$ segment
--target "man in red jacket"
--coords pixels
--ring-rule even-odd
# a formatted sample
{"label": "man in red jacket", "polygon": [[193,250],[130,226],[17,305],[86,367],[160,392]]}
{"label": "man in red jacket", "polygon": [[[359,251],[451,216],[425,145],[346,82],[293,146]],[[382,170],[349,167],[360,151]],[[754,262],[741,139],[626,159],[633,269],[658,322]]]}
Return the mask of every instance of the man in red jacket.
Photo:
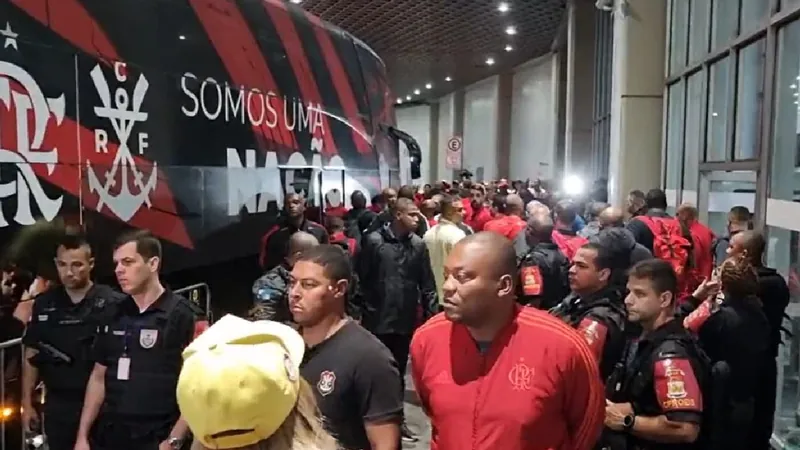
{"label": "man in red jacket", "polygon": [[498,205],[501,215],[499,217],[489,221],[483,226],[483,231],[490,231],[504,236],[512,242],[520,232],[526,228],[527,224],[522,218],[524,214],[524,205],[522,200],[517,194],[510,194],[502,198],[496,198],[495,201]]}
{"label": "man in red jacket", "polygon": [[545,312],[518,305],[515,298],[516,256],[511,242],[495,233],[482,232],[467,237],[458,242],[449,255],[445,267],[445,281],[443,286],[444,312],[427,321],[414,335],[411,346],[412,375],[423,407],[435,430],[431,443],[431,450],[472,449],[531,450],[550,449],[590,450],[596,444],[603,425],[605,402],[604,390],[595,359],[585,341],[574,330]]}

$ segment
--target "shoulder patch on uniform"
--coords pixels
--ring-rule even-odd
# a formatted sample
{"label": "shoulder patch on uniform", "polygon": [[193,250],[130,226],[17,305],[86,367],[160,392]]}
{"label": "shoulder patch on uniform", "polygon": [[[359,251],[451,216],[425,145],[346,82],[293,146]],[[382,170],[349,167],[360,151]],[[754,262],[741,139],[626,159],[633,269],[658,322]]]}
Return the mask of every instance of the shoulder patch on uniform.
{"label": "shoulder patch on uniform", "polygon": [[543,279],[540,268],[534,265],[535,266],[525,266],[520,269],[520,281],[524,295],[529,296],[537,296],[542,294],[543,288]]}
{"label": "shoulder patch on uniform", "polygon": [[668,358],[655,361],[654,371],[654,387],[658,401],[663,411],[687,411],[702,412],[703,408],[702,393],[689,360],[685,358]]}

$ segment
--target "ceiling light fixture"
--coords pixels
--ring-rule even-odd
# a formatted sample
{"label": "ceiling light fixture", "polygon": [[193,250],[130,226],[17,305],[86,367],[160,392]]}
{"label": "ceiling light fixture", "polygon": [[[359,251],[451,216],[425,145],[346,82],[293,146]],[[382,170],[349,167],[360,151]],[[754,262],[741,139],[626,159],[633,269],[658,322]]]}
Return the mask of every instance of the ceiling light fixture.
{"label": "ceiling light fixture", "polygon": [[186,38],[186,36],[184,35],[179,35],[179,39],[181,40],[185,40]]}
{"label": "ceiling light fixture", "polygon": [[510,44],[505,46],[505,50],[506,52],[510,52],[513,51],[513,46],[510,45]]}
{"label": "ceiling light fixture", "polygon": [[401,98],[397,98],[396,102],[397,104],[401,104],[403,103],[403,99]]}
{"label": "ceiling light fixture", "polygon": [[446,82],[448,82],[452,81],[452,78],[449,76],[448,75],[445,79]]}
{"label": "ceiling light fixture", "polygon": [[431,83],[427,83],[425,86],[426,89],[432,89],[432,87],[433,87]]}
{"label": "ceiling light fixture", "polygon": [[506,2],[500,2],[497,8],[499,12],[504,13],[508,12],[510,9],[510,7],[508,3]]}
{"label": "ceiling light fixture", "polygon": [[515,26],[509,26],[505,29],[505,33],[508,35],[515,35],[517,34],[517,30]]}
{"label": "ceiling light fixture", "polygon": [[302,0],[289,0],[294,4],[298,4],[302,3]]}
{"label": "ceiling light fixture", "polygon": [[421,91],[418,89],[416,89],[413,91],[415,95],[420,95]]}
{"label": "ceiling light fixture", "polygon": [[494,58],[490,57],[486,59],[486,64],[490,66],[495,64],[495,62]]}
{"label": "ceiling light fixture", "polygon": [[406,98],[406,100],[410,101],[412,97],[409,95],[407,95]]}

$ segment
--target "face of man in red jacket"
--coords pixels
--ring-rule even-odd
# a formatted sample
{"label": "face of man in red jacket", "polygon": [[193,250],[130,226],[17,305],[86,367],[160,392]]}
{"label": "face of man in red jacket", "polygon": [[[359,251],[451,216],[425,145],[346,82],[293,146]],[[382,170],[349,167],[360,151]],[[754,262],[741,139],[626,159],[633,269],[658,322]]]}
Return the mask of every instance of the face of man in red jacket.
{"label": "face of man in red jacket", "polygon": [[478,326],[488,318],[493,316],[497,308],[498,299],[513,295],[513,282],[510,275],[501,273],[501,269],[497,263],[498,258],[492,256],[492,248],[483,242],[463,241],[456,245],[448,256],[444,268],[445,281],[443,285],[443,309],[446,316],[449,320],[469,326]]}

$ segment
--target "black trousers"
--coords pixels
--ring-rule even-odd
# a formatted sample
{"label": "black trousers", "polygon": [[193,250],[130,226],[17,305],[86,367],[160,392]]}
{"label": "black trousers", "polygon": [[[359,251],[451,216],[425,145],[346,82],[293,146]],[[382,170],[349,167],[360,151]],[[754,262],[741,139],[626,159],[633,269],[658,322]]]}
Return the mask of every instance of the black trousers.
{"label": "black trousers", "polygon": [[411,335],[399,334],[377,334],[376,337],[388,348],[396,362],[400,373],[401,383],[403,390],[403,394],[405,394],[405,379],[410,349]]}
{"label": "black trousers", "polygon": [[44,409],[44,429],[48,444],[49,450],[73,450],[77,436],[82,406],[82,400],[62,399],[52,395],[47,398]]}
{"label": "black trousers", "polygon": [[92,450],[157,450],[160,443],[167,439],[172,428],[177,419],[153,419],[120,415],[106,415],[100,418],[100,422],[94,429],[94,438],[92,444]]}
{"label": "black trousers", "polygon": [[750,450],[771,450],[770,439],[773,431],[777,389],[777,362],[773,359],[763,367],[759,382],[756,388],[754,415],[753,422],[747,441],[747,448]]}

